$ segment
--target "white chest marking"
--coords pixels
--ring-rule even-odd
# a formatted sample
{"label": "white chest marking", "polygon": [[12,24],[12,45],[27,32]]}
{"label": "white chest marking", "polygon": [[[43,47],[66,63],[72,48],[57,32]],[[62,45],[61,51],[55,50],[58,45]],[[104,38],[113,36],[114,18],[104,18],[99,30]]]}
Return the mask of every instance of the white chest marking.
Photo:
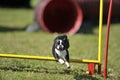
{"label": "white chest marking", "polygon": [[66,50],[60,51],[56,49],[55,48],[55,52],[62,58],[66,58],[65,57],[67,54]]}
{"label": "white chest marking", "polygon": [[63,59],[59,59],[58,61],[62,64],[64,64],[65,63],[68,68],[70,68],[70,66],[69,62],[68,62],[65,60],[66,61],[62,60],[66,58],[64,57],[67,55],[67,51],[66,50],[60,51],[56,49],[55,48],[55,52],[59,55],[59,57],[63,58]]}

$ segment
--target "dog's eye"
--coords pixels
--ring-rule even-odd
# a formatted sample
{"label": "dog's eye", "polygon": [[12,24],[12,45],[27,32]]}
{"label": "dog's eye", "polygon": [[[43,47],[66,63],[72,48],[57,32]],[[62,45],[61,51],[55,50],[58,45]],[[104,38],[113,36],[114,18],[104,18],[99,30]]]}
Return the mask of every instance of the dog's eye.
{"label": "dog's eye", "polygon": [[59,46],[60,42],[60,41],[58,41],[57,43]]}

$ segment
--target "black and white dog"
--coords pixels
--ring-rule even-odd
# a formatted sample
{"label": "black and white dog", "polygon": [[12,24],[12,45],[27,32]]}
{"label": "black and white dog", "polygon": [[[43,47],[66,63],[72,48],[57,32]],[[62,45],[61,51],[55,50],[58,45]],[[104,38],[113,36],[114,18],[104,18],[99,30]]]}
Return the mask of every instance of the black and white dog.
{"label": "black and white dog", "polygon": [[53,55],[57,62],[61,62],[59,63],[64,64],[65,63],[68,69],[69,67],[70,69],[69,58],[69,54],[68,50],[69,46],[69,40],[67,39],[67,35],[63,35],[61,36],[57,36],[54,41],[53,48],[52,46],[52,51]]}

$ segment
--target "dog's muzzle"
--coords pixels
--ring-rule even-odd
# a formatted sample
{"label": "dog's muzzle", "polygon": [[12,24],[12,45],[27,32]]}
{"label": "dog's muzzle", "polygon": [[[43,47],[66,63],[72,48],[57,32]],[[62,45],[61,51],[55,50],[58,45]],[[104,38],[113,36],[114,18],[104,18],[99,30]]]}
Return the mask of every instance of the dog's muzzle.
{"label": "dog's muzzle", "polygon": [[58,45],[57,48],[59,50],[64,50],[64,46],[62,45]]}

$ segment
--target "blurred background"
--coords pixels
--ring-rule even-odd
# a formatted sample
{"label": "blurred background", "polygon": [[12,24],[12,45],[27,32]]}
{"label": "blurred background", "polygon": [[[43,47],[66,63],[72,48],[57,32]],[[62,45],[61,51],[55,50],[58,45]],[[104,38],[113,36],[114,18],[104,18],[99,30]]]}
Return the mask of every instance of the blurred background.
{"label": "blurred background", "polygon": [[[19,12],[23,14],[24,15],[27,15],[26,16],[30,14],[32,18],[30,20],[32,21],[29,23],[26,22],[26,26],[25,24],[24,27],[25,31],[32,32],[34,32],[40,30],[40,28],[46,32],[53,33],[65,33],[69,34],[82,33],[92,33],[94,26],[98,25],[99,21],[99,0],[11,0],[13,1],[7,0],[0,0],[0,7],[3,8],[12,8],[18,10],[21,8],[28,9],[26,10],[33,12],[31,13],[33,14],[29,13],[24,14],[24,12],[22,11]],[[120,5],[120,1],[118,0],[114,0],[113,3],[112,17],[111,21],[114,23],[119,23],[120,21],[120,11],[119,9]],[[104,16],[103,22],[106,23],[107,21],[107,17],[109,5],[109,0],[104,0],[104,1],[103,18]],[[13,14],[15,14],[14,11]],[[7,14],[9,14],[8,12]],[[21,17],[22,19],[22,16]]]}

